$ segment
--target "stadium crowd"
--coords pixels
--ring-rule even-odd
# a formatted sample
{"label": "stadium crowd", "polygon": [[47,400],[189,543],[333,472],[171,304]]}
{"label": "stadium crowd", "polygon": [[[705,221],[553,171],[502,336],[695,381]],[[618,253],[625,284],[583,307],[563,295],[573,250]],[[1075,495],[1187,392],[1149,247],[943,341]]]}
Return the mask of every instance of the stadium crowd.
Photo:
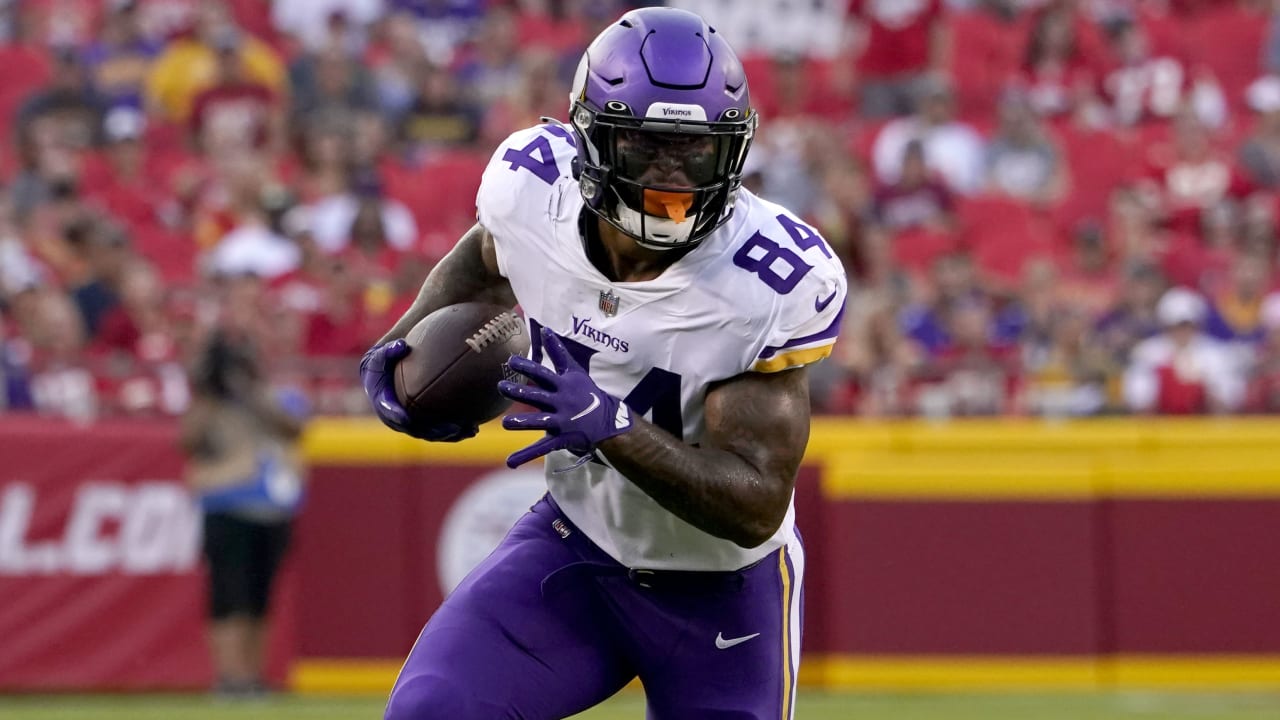
{"label": "stadium crowd", "polygon": [[[753,190],[800,212],[843,257],[853,285],[835,358],[813,372],[815,406],[825,412],[886,416],[1280,412],[1280,249],[1280,2],[1265,0],[671,0],[708,18],[742,52],[761,121],[746,181]],[[423,275],[474,220],[474,194],[490,150],[511,131],[566,112],[568,86],[586,41],[633,3],[598,0],[10,0],[0,3],[0,113],[11,137],[0,159],[0,408],[87,420],[105,415],[176,416],[191,402],[187,370],[214,328],[253,342],[277,383],[304,386],[319,413],[365,413],[355,360],[410,303]]]}

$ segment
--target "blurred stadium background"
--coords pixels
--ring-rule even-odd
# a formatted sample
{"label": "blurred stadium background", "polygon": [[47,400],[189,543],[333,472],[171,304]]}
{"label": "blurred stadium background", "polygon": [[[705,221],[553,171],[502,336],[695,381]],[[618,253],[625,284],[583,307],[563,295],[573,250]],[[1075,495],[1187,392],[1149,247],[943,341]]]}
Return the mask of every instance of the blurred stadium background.
{"label": "blurred stadium background", "polygon": [[[813,375],[816,428],[796,499],[810,554],[801,718],[1280,718],[1280,307],[1277,230],[1280,177],[1280,4],[1258,0],[671,0],[708,18],[743,55],[762,120],[747,182],[816,225],[841,255],[855,284],[836,354]],[[0,0],[0,288],[0,718],[375,717],[400,661],[431,609],[539,491],[537,475],[498,470],[513,442],[493,427],[461,446],[426,446],[392,435],[370,420],[354,367],[359,356],[409,303],[425,273],[474,220],[474,194],[489,151],[507,132],[565,112],[568,80],[589,38],[633,3],[604,0]],[[243,705],[213,703],[196,694],[213,682],[203,634],[204,582],[196,516],[183,487],[177,423],[191,403],[190,368],[210,333],[230,322],[270,350],[270,384],[304,393],[316,416],[303,439],[311,486],[274,600],[269,677],[286,695]],[[641,717],[634,692],[589,718]]]}

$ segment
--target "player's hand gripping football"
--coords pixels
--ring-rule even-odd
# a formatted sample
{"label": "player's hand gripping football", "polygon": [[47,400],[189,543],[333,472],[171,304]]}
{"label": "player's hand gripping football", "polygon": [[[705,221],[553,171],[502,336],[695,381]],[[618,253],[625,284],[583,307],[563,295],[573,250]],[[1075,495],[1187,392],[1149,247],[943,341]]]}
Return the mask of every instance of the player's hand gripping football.
{"label": "player's hand gripping football", "polygon": [[543,349],[554,365],[554,371],[524,357],[514,356],[509,360],[509,367],[530,379],[532,386],[502,380],[498,387],[500,393],[511,399],[535,407],[539,412],[517,413],[505,416],[502,427],[511,430],[541,430],[547,432],[544,437],[507,457],[507,466],[514,468],[556,450],[566,449],[580,456],[587,456],[601,442],[631,429],[633,424],[630,412],[626,405],[599,388],[584,369],[573,359],[558,336],[544,327],[541,332]]}
{"label": "player's hand gripping football", "polygon": [[360,364],[360,374],[363,386],[376,414],[388,427],[416,438],[430,441],[455,442],[475,436],[479,429],[474,426],[464,427],[449,423],[427,426],[415,422],[397,398],[394,383],[395,364],[409,354],[410,348],[404,339],[398,339],[391,342],[374,346],[363,357]]}

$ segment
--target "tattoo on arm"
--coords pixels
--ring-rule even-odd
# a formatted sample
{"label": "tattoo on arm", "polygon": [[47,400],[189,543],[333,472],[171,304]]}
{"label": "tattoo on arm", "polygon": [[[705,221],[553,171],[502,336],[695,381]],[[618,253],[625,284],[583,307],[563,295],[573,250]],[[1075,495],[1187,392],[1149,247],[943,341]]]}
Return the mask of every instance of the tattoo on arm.
{"label": "tattoo on arm", "polygon": [[430,272],[411,307],[378,342],[383,343],[404,337],[417,322],[436,310],[452,304],[471,301],[488,302],[510,307],[515,305],[515,299],[508,282],[498,271],[493,236],[477,222],[459,241],[455,246]]}
{"label": "tattoo on arm", "polygon": [[806,371],[802,368],[773,374],[746,373],[709,389],[706,401],[706,429],[701,446],[689,446],[651,423],[640,420],[631,431],[605,441],[600,447],[610,463],[664,508],[703,531],[745,547],[756,547],[770,538],[783,521],[809,434],[809,398]]}

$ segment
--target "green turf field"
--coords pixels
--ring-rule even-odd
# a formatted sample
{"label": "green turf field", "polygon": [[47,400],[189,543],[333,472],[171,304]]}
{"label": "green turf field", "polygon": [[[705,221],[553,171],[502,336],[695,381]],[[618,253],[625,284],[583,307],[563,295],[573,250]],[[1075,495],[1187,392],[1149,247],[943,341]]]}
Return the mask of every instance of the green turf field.
{"label": "green turf field", "polygon": [[[803,692],[797,712],[797,720],[1097,720],[1172,719],[1275,720],[1280,717],[1280,693],[1215,695],[1184,693],[1062,694],[900,695],[838,695]],[[382,701],[378,698],[278,697],[263,701],[227,703],[196,696],[0,696],[0,719],[11,720],[352,720],[381,718]],[[599,709],[577,716],[577,720],[643,720],[643,700],[638,694],[626,693]]]}

